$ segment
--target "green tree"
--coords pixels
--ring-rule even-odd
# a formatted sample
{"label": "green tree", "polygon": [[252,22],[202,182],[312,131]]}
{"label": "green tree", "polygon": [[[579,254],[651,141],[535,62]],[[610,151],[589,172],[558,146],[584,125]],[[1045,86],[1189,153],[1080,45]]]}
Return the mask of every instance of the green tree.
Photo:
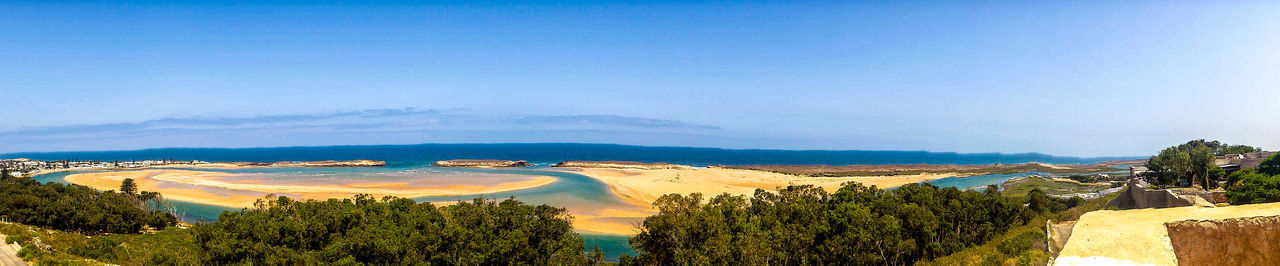
{"label": "green tree", "polygon": [[1186,180],[1191,172],[1191,161],[1189,153],[1177,147],[1170,147],[1162,151],[1157,155],[1150,158],[1146,164],[1151,173],[1152,180],[1148,180],[1155,184],[1167,186],[1171,185],[1175,185]]}
{"label": "green tree", "polygon": [[1258,172],[1268,175],[1280,175],[1280,153],[1277,153],[1263,160],[1260,164],[1257,169]]}
{"label": "green tree", "polygon": [[12,174],[10,169],[6,168],[0,168],[0,180],[15,178]]}
{"label": "green tree", "polygon": [[122,182],[120,188],[120,192],[126,195],[137,195],[137,186],[135,182],[132,178],[125,178]]}
{"label": "green tree", "polygon": [[1261,152],[1262,150],[1261,148],[1245,145],[1227,145],[1222,148],[1215,151],[1215,155],[1240,154],[1250,153],[1255,152]]}
{"label": "green tree", "polygon": [[1189,153],[1190,165],[1193,177],[1198,181],[1194,183],[1200,183],[1203,189],[1208,190],[1210,186],[1209,171],[1212,167],[1215,167],[1215,157],[1209,147],[1204,145],[1192,147]]}
{"label": "green tree", "polygon": [[1226,177],[1226,173],[1224,169],[1218,166],[1214,165],[1208,170],[1207,177],[1210,180],[1220,180],[1225,177]]}
{"label": "green tree", "polygon": [[1046,213],[1062,207],[1053,205],[1058,204],[1050,199],[1043,191],[1038,188],[1034,188],[1027,192],[1028,202],[1028,208],[1037,213]]}
{"label": "green tree", "polygon": [[626,265],[738,265],[881,264],[902,265],[943,256],[986,241],[1014,226],[1025,224],[1032,214],[1020,204],[1012,202],[994,192],[961,191],[954,188],[941,188],[928,184],[910,184],[889,191],[850,182],[832,195],[814,186],[791,186],[774,193],[758,189],[752,198],[724,194],[716,196],[704,203],[700,194],[683,195],[671,194],[662,196],[653,204],[660,212],[643,220],[641,232],[629,241],[639,255],[620,257],[620,263]]}
{"label": "green tree", "polygon": [[177,222],[177,218],[171,214],[139,206],[138,201],[135,197],[117,193],[106,193],[85,186],[54,183],[41,183],[32,179],[22,178],[0,179],[0,213],[4,213],[14,222],[88,234],[109,233],[120,234],[137,233],[146,225],[160,230]]}

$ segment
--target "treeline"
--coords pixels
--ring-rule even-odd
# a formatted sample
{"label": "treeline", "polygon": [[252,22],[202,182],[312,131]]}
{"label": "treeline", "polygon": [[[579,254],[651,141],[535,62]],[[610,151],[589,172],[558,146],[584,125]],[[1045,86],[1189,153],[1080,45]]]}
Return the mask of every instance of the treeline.
{"label": "treeline", "polygon": [[599,264],[604,258],[599,249],[583,253],[584,240],[572,229],[570,215],[563,209],[546,205],[532,206],[510,199],[499,202],[482,199],[441,207],[404,198],[387,197],[377,200],[368,195],[357,195],[354,199],[318,201],[295,201],[285,197],[259,201],[254,208],[236,212],[223,212],[217,222],[200,224],[192,228],[203,264],[216,265],[239,264],[266,265],[390,264],[403,265],[493,265],[497,264],[572,265]]}
{"label": "treeline", "polygon": [[8,170],[0,171],[0,212],[8,221],[88,234],[115,233],[137,233],[146,227],[162,229],[177,222],[177,217],[153,207],[159,205],[159,194],[146,192],[140,194],[133,190],[129,193],[103,192],[84,186],[53,183],[44,184],[27,178],[17,178],[10,175]]}
{"label": "treeline", "polygon": [[1226,175],[1225,171],[1215,165],[1215,156],[1230,154],[1241,154],[1261,151],[1261,148],[1245,145],[1230,145],[1216,141],[1207,141],[1200,139],[1164,149],[1157,155],[1150,158],[1145,166],[1150,170],[1148,181],[1154,184],[1169,186],[1186,186],[1199,183],[1203,189],[1210,189],[1215,184],[1214,180],[1220,179]]}
{"label": "treeline", "polygon": [[1228,176],[1225,195],[1231,204],[1246,204],[1276,202],[1280,202],[1280,153],[1263,160],[1260,164],[1257,169],[1246,169],[1235,172]]}
{"label": "treeline", "polygon": [[[644,220],[641,232],[629,241],[639,256],[623,256],[619,261],[625,265],[810,265],[814,264],[885,265],[902,265],[940,257],[984,242],[1012,227],[1023,225],[1034,216],[1034,212],[1001,196],[992,188],[985,192],[963,191],[953,188],[941,188],[928,184],[911,184],[887,191],[851,182],[833,194],[811,186],[792,186],[773,193],[758,189],[753,197],[718,195],[704,203],[701,194],[685,196],[673,194],[662,196],[654,203],[659,213]],[[1041,198],[1039,204],[1052,205],[1051,201]],[[1036,206],[1043,210],[1061,206]]]}

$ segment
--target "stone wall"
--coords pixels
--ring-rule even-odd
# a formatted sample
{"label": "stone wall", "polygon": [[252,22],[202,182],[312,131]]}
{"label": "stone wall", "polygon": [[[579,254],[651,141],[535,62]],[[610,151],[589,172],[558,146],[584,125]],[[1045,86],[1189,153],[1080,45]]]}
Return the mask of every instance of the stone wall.
{"label": "stone wall", "polygon": [[1259,217],[1234,218],[1215,220],[1189,220],[1165,223],[1169,237],[1179,265],[1274,265],[1280,261],[1280,216],[1263,216]]}
{"label": "stone wall", "polygon": [[1123,209],[1160,208],[1191,206],[1193,205],[1193,201],[1179,196],[1167,190],[1152,190],[1141,184],[1137,179],[1133,179],[1128,183],[1125,191],[1116,198],[1107,203],[1106,207],[1110,208]]}

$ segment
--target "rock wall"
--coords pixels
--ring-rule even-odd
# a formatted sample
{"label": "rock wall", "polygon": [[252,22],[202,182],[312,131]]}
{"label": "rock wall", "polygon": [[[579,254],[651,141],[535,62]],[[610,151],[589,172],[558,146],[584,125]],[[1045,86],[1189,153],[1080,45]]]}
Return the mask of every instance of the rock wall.
{"label": "rock wall", "polygon": [[457,167],[480,168],[512,167],[527,167],[528,163],[523,160],[518,161],[502,160],[488,160],[466,159],[455,159],[453,160],[438,161],[431,164],[434,166],[441,167]]}
{"label": "rock wall", "polygon": [[1264,216],[1260,217],[1235,218],[1216,220],[1189,220],[1165,223],[1169,237],[1179,265],[1276,265],[1280,260],[1280,216]]}
{"label": "rock wall", "polygon": [[297,161],[299,162],[290,161],[269,163],[247,162],[239,162],[231,163],[239,166],[256,167],[372,167],[385,166],[385,161],[363,160],[337,161],[329,160],[327,161]]}
{"label": "rock wall", "polygon": [[665,163],[650,163],[621,161],[565,161],[553,165],[553,167],[567,167],[590,168],[608,168],[631,169],[647,169],[651,170],[656,169],[686,169],[693,168],[690,166]]}
{"label": "rock wall", "polygon": [[1194,205],[1192,200],[1179,196],[1167,190],[1150,190],[1136,179],[1132,179],[1127,185],[1127,189],[1118,197],[1107,203],[1106,208],[1114,207],[1120,209],[1164,208],[1190,206]]}

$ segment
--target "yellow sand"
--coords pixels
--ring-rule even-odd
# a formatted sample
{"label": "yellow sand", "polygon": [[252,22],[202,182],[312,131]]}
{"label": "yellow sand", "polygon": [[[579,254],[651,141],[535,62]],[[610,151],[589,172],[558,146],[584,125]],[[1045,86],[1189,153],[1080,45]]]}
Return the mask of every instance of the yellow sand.
{"label": "yellow sand", "polygon": [[954,176],[954,174],[929,174],[867,177],[806,177],[751,170],[716,168],[663,169],[649,170],[595,168],[577,168],[580,174],[596,179],[608,185],[611,191],[628,203],[638,206],[649,208],[656,199],[662,195],[674,193],[685,195],[693,193],[702,193],[706,198],[725,193],[740,195],[753,195],[756,189],[774,190],[791,185],[812,185],[823,188],[831,193],[837,190],[846,182],[859,182],[869,186],[873,185],[884,188]]}
{"label": "yellow sand", "polygon": [[1049,168],[1054,169],[1071,169],[1070,167],[1060,166],[1052,164],[1046,163],[1035,162],[1031,162],[1027,164],[1034,165],[1038,165]]}
{"label": "yellow sand", "polygon": [[644,218],[654,214],[653,212],[637,210],[633,211],[614,209],[605,209],[601,211],[593,214],[589,213],[572,213],[575,218],[573,224],[575,230],[582,232],[612,235],[634,235],[638,233],[637,225]]}
{"label": "yellow sand", "polygon": [[752,170],[716,168],[690,168],[677,169],[625,169],[603,168],[570,168],[581,174],[598,180],[608,185],[610,191],[626,202],[638,208],[634,210],[606,209],[595,213],[573,213],[575,217],[574,226],[577,230],[586,232],[616,235],[633,235],[637,233],[636,224],[646,217],[656,213],[651,204],[659,197],[666,194],[676,193],[686,195],[693,193],[701,193],[707,198],[724,193],[752,196],[756,189],[774,190],[791,185],[814,185],[830,192],[837,191],[845,182],[860,182],[869,186],[873,185],[884,188],[955,176],[955,174],[932,174],[860,177],[807,177]]}
{"label": "yellow sand", "polygon": [[102,190],[118,189],[124,178],[133,178],[138,186],[139,190],[160,192],[165,198],[176,200],[230,207],[251,207],[255,201],[268,194],[287,194],[293,198],[323,200],[331,198],[346,198],[356,194],[371,194],[377,197],[388,196],[411,197],[483,194],[531,188],[550,184],[556,181],[554,177],[542,176],[533,177],[528,180],[496,184],[489,186],[474,185],[412,186],[407,183],[397,182],[374,182],[339,184],[263,184],[248,180],[236,180],[227,178],[236,174],[216,172],[164,169],[152,170],[126,171],[73,174],[65,177],[66,182],[88,186]]}
{"label": "yellow sand", "polygon": [[1154,265],[1176,265],[1177,261],[1164,223],[1168,222],[1197,219],[1203,220],[1275,215],[1280,213],[1280,203],[1270,203],[1211,208],[1190,206],[1174,208],[1109,211],[1105,210],[1090,212],[1083,215],[1076,224],[1069,239],[1056,260],[1055,265],[1097,265],[1101,263],[1107,264]]}

